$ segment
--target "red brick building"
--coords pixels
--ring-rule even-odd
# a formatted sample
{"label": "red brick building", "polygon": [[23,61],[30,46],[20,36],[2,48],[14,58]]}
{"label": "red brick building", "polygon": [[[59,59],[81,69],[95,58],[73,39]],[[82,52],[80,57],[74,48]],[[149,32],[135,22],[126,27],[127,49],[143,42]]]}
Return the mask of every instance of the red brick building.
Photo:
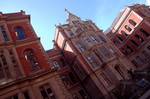
{"label": "red brick building", "polygon": [[107,35],[114,43],[120,50],[123,54],[127,56],[127,58],[131,60],[131,61],[135,66],[137,68],[141,69],[149,66],[150,64],[150,42],[149,44],[150,38],[150,19],[149,21],[150,14],[150,10],[149,6],[137,4],[135,5],[126,7],[119,15],[113,23],[109,30]]}
{"label": "red brick building", "polygon": [[[67,11],[69,15],[68,16],[67,23],[62,25],[58,25],[56,28],[55,38],[54,43],[54,49],[60,50],[60,52],[63,56],[65,60],[69,65],[68,65],[77,77],[80,84],[86,93],[90,98],[91,99],[98,99],[101,97],[102,99],[105,98],[110,99],[115,96],[112,93],[115,88],[120,82],[120,80],[124,79],[128,79],[128,75],[127,71],[134,67],[132,67],[132,65],[124,56],[113,44],[104,34],[102,30],[101,30],[90,20],[85,20],[87,21],[82,20],[77,16]],[[51,54],[49,57],[51,58]]]}
{"label": "red brick building", "polygon": [[30,22],[30,15],[25,14],[25,11],[15,13],[5,13],[7,14],[0,13],[0,77],[0,99],[117,99],[113,93],[122,80],[128,80],[129,76],[128,72],[130,69],[134,69],[132,65],[126,58],[105,34],[90,20],[83,21],[77,16],[67,11],[68,13],[68,20],[66,24],[56,26],[56,31],[54,41],[54,48],[45,52],[40,42],[40,38],[38,38]]}
{"label": "red brick building", "polygon": [[[129,60],[134,64],[135,70],[134,72],[130,72],[132,75],[132,80],[128,81],[124,81],[123,86],[127,86],[126,87],[123,91],[119,91],[125,94],[126,92],[127,94],[125,95],[129,98],[131,97],[137,99],[137,98],[142,99],[149,99],[150,97],[150,86],[149,88],[150,81],[149,77],[150,65],[150,7],[145,5],[139,4],[134,4],[136,5],[128,6],[121,12],[120,13],[118,17],[117,17],[108,31],[106,31],[107,35],[112,41]],[[137,90],[133,91],[131,91],[135,89]],[[147,84],[145,83],[146,81],[147,83]],[[127,89],[126,91],[124,90]],[[129,93],[130,91],[130,95]]]}
{"label": "red brick building", "polygon": [[37,36],[30,22],[30,16],[26,15],[24,11],[20,11],[22,12],[4,14],[0,12],[0,99],[72,99],[71,95],[65,87],[58,74],[55,70],[52,70],[48,60],[48,56],[44,49],[43,48],[40,42],[40,40]]}

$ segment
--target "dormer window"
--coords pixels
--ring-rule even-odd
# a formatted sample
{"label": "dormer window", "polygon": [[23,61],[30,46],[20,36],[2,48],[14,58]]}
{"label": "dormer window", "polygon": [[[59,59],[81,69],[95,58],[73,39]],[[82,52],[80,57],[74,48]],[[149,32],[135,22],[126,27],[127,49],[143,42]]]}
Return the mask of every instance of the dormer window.
{"label": "dormer window", "polygon": [[129,32],[131,32],[132,29],[127,25],[125,25],[125,29]]}
{"label": "dormer window", "polygon": [[131,19],[130,18],[129,23],[132,24],[134,26],[136,26],[137,23],[133,20]]}
{"label": "dormer window", "polygon": [[25,32],[23,28],[22,27],[18,27],[15,29],[15,33],[18,40],[26,39],[25,38]]}

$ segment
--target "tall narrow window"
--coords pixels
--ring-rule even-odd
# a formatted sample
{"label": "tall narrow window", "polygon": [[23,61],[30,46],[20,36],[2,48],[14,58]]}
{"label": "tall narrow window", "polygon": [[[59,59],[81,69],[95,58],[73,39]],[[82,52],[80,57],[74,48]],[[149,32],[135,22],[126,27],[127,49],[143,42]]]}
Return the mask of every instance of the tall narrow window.
{"label": "tall narrow window", "polygon": [[24,91],[23,93],[24,97],[24,99],[30,99],[30,96],[28,91]]}
{"label": "tall narrow window", "polygon": [[106,86],[110,86],[112,83],[108,77],[103,73],[101,73],[101,76],[106,85]]}
{"label": "tall narrow window", "polygon": [[95,54],[90,54],[92,55],[89,55],[86,57],[88,62],[90,63],[93,68],[95,68],[99,66],[100,64],[99,65],[98,61],[94,55]]}
{"label": "tall narrow window", "polygon": [[4,70],[2,70],[5,76],[5,78],[10,78],[11,77],[9,69],[6,58],[4,55],[4,51],[2,51],[0,52],[0,56],[1,68]]}
{"label": "tall narrow window", "polygon": [[131,19],[129,19],[129,23],[133,25],[134,26],[136,26],[137,23],[133,20]]}
{"label": "tall narrow window", "polygon": [[137,47],[140,46],[133,40],[130,41]]}
{"label": "tall narrow window", "polygon": [[129,46],[127,46],[126,49],[126,53],[129,54],[133,52],[132,48]]}
{"label": "tall narrow window", "polygon": [[5,41],[9,41],[9,38],[5,29],[4,26],[0,26],[0,32],[2,33],[4,40]]}
{"label": "tall narrow window", "polygon": [[1,62],[0,63],[0,79],[4,79],[5,77],[4,73],[4,69]]}
{"label": "tall narrow window", "polygon": [[117,45],[121,42],[117,39],[114,39],[113,41],[115,45]]}
{"label": "tall narrow window", "polygon": [[132,30],[128,25],[125,25],[125,29],[129,32]]}
{"label": "tall narrow window", "polygon": [[[109,47],[102,46],[101,48],[99,48],[99,53],[103,56],[103,58],[107,58],[108,59],[110,58],[113,57],[113,53],[112,52],[113,52],[112,49],[110,49]],[[102,58],[102,57],[101,58]]]}
{"label": "tall narrow window", "polygon": [[150,51],[150,45],[146,47],[148,48],[147,49]]}
{"label": "tall narrow window", "polygon": [[88,43],[91,43],[93,41],[88,37],[84,40]]}
{"label": "tall narrow window", "polygon": [[58,61],[53,61],[53,64],[54,68],[55,68],[59,69],[60,67],[60,63],[59,65]]}
{"label": "tall narrow window", "polygon": [[76,78],[73,74],[74,73],[70,73],[66,74],[62,76],[61,77],[62,80],[64,84],[67,88],[69,88],[73,85],[77,83],[77,79]]}
{"label": "tall narrow window", "polygon": [[71,81],[71,82],[75,84],[77,81],[77,80],[73,73],[69,73],[69,77]]}
{"label": "tall narrow window", "polygon": [[142,66],[144,64],[144,60],[139,56],[138,57],[137,55],[135,59],[138,65],[138,66]]}
{"label": "tall narrow window", "polygon": [[114,67],[115,69],[122,78],[124,79],[124,74],[119,65],[117,65]]}
{"label": "tall narrow window", "polygon": [[136,61],[137,60],[133,60],[131,61],[137,69],[138,65]]}
{"label": "tall narrow window", "polygon": [[135,38],[141,42],[145,41],[144,40],[143,38],[138,35],[135,35]]}
{"label": "tall narrow window", "polygon": [[31,49],[26,49],[28,50],[25,50],[24,54],[25,52],[25,59],[30,62],[30,63],[32,67],[31,66],[32,70],[36,70],[40,69],[40,68],[37,58],[34,53],[35,52]]}
{"label": "tall narrow window", "polygon": [[21,27],[17,27],[15,30],[16,35],[19,41],[20,40],[25,39],[25,32],[23,28]]}
{"label": "tall narrow window", "polygon": [[40,91],[42,96],[42,99],[56,99],[55,96],[50,87],[49,84],[46,84],[40,87]]}
{"label": "tall narrow window", "polygon": [[145,50],[143,50],[142,53],[144,57],[145,62],[149,62],[150,60],[150,53],[149,53]]}
{"label": "tall narrow window", "polygon": [[105,38],[103,36],[99,35],[98,34],[99,40],[100,38],[99,42],[103,42],[106,43],[107,42]]}
{"label": "tall narrow window", "polygon": [[76,44],[78,48],[81,52],[85,51],[86,48],[82,42]]}
{"label": "tall narrow window", "polygon": [[125,31],[121,31],[121,35],[122,34],[127,37],[128,35]]}
{"label": "tall narrow window", "polygon": [[121,36],[118,36],[118,38],[122,43],[123,40]]}
{"label": "tall narrow window", "polygon": [[73,68],[77,75],[80,79],[84,79],[86,76],[85,70],[81,67],[79,63],[75,63],[73,66]]}
{"label": "tall narrow window", "polygon": [[90,99],[86,97],[88,97],[88,96],[86,92],[82,89],[81,89],[78,91],[80,95],[82,98],[83,99]]}
{"label": "tall narrow window", "polygon": [[141,28],[140,30],[144,35],[144,36],[148,37],[150,34],[148,32]]}
{"label": "tall narrow window", "polygon": [[93,42],[97,43],[97,41],[95,37],[94,36],[90,36],[90,38]]}

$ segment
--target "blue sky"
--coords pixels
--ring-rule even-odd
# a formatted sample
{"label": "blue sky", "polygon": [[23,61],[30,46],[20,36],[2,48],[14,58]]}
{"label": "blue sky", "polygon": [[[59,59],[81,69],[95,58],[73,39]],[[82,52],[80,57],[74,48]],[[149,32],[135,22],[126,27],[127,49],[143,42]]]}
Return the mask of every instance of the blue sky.
{"label": "blue sky", "polygon": [[118,14],[125,6],[130,5],[136,3],[146,3],[146,0],[29,0],[1,0],[0,3],[0,11],[2,11],[4,13],[18,12],[18,11],[22,10],[26,11],[26,13],[31,15],[31,22],[38,36],[41,37],[41,41],[43,45],[46,50],[51,49],[53,46],[52,40],[54,39],[55,29],[55,25],[59,24],[60,23],[62,24],[66,22],[67,14],[64,10],[66,8],[71,12],[79,16],[84,20],[85,19],[90,19],[97,24],[98,27],[104,30],[106,30],[112,23],[112,22],[114,19]]}

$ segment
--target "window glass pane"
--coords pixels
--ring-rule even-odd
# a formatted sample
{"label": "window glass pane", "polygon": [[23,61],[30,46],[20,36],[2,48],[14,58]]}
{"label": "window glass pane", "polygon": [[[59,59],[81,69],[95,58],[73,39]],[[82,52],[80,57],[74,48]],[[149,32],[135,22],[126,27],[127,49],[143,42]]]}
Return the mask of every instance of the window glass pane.
{"label": "window glass pane", "polygon": [[9,39],[5,29],[4,26],[0,26],[0,32],[2,33],[4,40],[5,41],[9,41]]}
{"label": "window glass pane", "polygon": [[18,95],[17,94],[13,96],[13,99],[18,99]]}
{"label": "window glass pane", "polygon": [[125,25],[125,29],[130,32],[132,29],[127,25]]}
{"label": "window glass pane", "polygon": [[48,95],[49,94],[53,92],[52,91],[49,87],[47,90]]}
{"label": "window glass pane", "polygon": [[84,90],[83,89],[79,90],[79,92],[80,96],[84,99],[89,99],[86,97],[88,97]]}
{"label": "window glass pane", "polygon": [[49,85],[50,84],[46,84],[42,86],[41,85],[40,90],[41,94],[43,98],[41,99],[55,99],[54,93],[52,91]]}
{"label": "window glass pane", "polygon": [[122,43],[123,40],[121,36],[118,36],[118,38]]}
{"label": "window glass pane", "polygon": [[23,92],[23,94],[25,99],[30,99],[30,97],[28,91],[27,91]]}
{"label": "window glass pane", "polygon": [[116,65],[115,68],[115,69],[118,73],[118,75],[119,73],[121,77],[124,78],[124,74],[121,68],[120,69],[120,65]]}
{"label": "window glass pane", "polygon": [[40,92],[41,92],[43,99],[49,99],[47,94],[45,90],[41,90]]}
{"label": "window glass pane", "polygon": [[16,36],[17,36],[19,40],[25,39],[25,33],[23,29],[24,28],[18,27],[17,27],[15,31],[16,32]]}
{"label": "window glass pane", "polygon": [[25,55],[25,59],[29,62],[30,62],[30,63],[32,67],[33,72],[35,70],[39,70],[40,68],[39,63],[36,56],[35,55],[34,51],[32,49],[28,49],[24,51]]}

